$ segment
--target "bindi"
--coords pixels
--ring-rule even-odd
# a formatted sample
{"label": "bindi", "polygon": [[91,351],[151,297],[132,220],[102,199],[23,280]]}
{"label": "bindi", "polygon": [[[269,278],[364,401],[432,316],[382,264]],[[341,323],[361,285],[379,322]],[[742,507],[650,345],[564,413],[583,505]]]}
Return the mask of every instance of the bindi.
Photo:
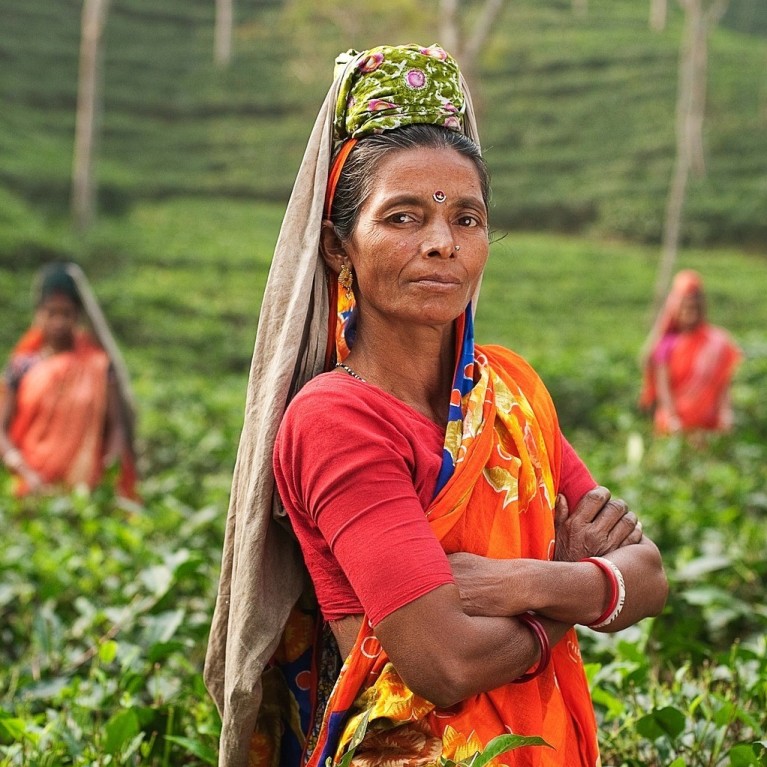
{"label": "bindi", "polygon": [[433,199],[438,203],[444,203],[446,199],[446,194],[442,190],[438,190],[433,193]]}

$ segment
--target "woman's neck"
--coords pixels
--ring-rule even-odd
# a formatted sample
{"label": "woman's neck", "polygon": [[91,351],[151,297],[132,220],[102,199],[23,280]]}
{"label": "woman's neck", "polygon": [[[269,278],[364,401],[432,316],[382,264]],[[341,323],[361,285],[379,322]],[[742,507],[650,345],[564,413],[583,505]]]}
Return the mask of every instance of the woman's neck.
{"label": "woman's neck", "polygon": [[349,366],[368,382],[384,390],[441,426],[446,425],[455,363],[455,339],[453,327],[439,328],[427,327],[411,328],[406,333],[388,332],[385,336],[360,328],[354,347],[346,361]]}

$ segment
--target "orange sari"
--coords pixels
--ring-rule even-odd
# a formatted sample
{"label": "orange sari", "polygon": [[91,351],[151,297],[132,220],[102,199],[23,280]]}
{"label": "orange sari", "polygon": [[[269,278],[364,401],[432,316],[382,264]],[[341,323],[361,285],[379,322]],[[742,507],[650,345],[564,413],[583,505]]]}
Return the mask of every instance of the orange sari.
{"label": "orange sari", "polygon": [[[673,339],[666,364],[670,394],[676,414],[684,430],[700,429],[714,431],[725,429],[728,425],[723,417],[727,410],[726,398],[733,373],[742,356],[738,348],[733,344],[726,332],[720,328],[705,323],[688,332],[680,333]],[[654,416],[655,431],[662,434],[669,432],[669,412],[657,401]],[[649,405],[656,401],[655,383],[647,382],[641,403]],[[649,375],[653,375],[655,365],[651,363]]]}
{"label": "orange sari", "polygon": [[[308,763],[310,767],[324,767],[350,757],[351,765],[395,767],[437,765],[442,758],[458,761],[482,750],[492,738],[508,733],[541,737],[553,748],[529,746],[504,753],[489,764],[513,767],[593,767],[600,763],[593,709],[575,632],[571,630],[553,649],[551,663],[542,674],[525,683],[506,685],[475,696],[449,709],[440,709],[411,692],[401,680],[366,620],[330,697],[316,745]],[[463,551],[496,558],[552,558],[554,547],[553,506],[558,485],[561,456],[556,413],[545,387],[530,366],[514,353],[499,347],[476,348],[480,379],[463,400],[465,417],[459,431],[448,435],[448,447],[456,456],[455,472],[426,512],[432,528],[448,553]]]}
{"label": "orange sari", "polygon": [[[81,484],[93,489],[103,476],[103,456],[107,408],[107,390],[110,359],[85,331],[76,333],[73,349],[38,359],[24,374],[17,390],[15,412],[10,425],[9,436],[28,464],[49,485],[62,485],[71,488]],[[14,355],[37,353],[42,346],[43,340],[39,329],[31,328],[21,339],[14,350]],[[17,478],[16,495],[23,495],[29,491],[22,479]]]}

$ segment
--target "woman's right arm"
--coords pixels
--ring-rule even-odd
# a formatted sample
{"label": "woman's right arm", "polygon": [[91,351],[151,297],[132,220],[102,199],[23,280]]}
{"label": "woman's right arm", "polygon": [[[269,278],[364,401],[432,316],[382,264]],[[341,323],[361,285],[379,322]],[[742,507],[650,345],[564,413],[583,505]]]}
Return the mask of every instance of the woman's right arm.
{"label": "woman's right arm", "polygon": [[[540,660],[540,646],[534,634],[521,620],[511,617],[470,616],[464,611],[457,585],[444,585],[393,612],[374,627],[378,638],[401,677],[411,690],[440,707],[448,707],[479,693],[515,681]],[[547,618],[539,618],[552,646],[562,638],[570,626]]]}
{"label": "woman's right arm", "polygon": [[665,360],[657,363],[655,371],[655,381],[659,408],[666,413],[667,424],[670,432],[675,433],[681,429],[681,423],[677,413],[671,390],[669,378],[668,366]]}
{"label": "woman's right arm", "polygon": [[22,454],[10,439],[9,432],[10,426],[16,407],[16,391],[3,380],[0,401],[0,455],[6,467],[21,476],[31,493],[39,492],[44,484],[38,474],[28,466]]}

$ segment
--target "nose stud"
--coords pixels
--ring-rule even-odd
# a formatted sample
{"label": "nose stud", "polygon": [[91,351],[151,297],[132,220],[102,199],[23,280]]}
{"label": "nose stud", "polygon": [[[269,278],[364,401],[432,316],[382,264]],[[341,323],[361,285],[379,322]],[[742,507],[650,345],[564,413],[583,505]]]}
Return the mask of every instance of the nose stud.
{"label": "nose stud", "polygon": [[444,203],[446,199],[446,194],[441,190],[436,190],[433,194],[433,199],[438,203]]}
{"label": "nose stud", "polygon": [[460,246],[456,244],[454,244],[454,249],[456,252],[460,251]]}

